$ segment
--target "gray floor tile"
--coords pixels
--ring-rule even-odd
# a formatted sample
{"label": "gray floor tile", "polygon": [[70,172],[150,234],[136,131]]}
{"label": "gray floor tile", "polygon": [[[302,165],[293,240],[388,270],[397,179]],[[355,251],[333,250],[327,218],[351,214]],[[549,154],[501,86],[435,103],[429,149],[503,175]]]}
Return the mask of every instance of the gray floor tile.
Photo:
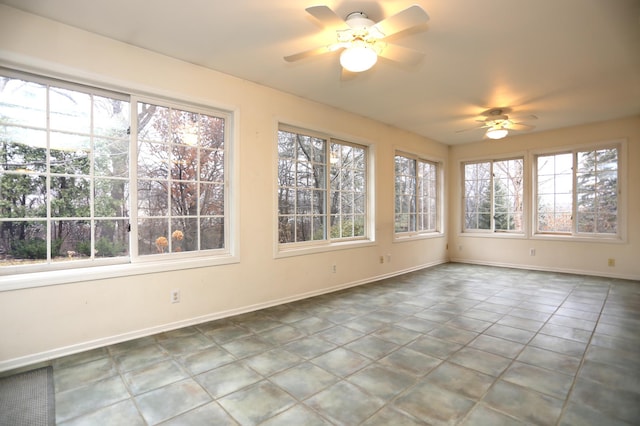
{"label": "gray floor tile", "polygon": [[184,379],[188,378],[189,374],[180,367],[178,363],[172,360],[165,360],[157,363],[149,365],[141,369],[130,371],[122,375],[124,380],[132,394],[136,395],[153,390]]}
{"label": "gray floor tile", "polygon": [[[162,423],[162,426],[197,426],[201,425],[230,426],[237,426],[238,424],[232,417],[223,410],[217,402],[211,402],[209,403],[177,416],[167,421]],[[124,426],[126,423],[121,423],[120,425]]]}
{"label": "gray floor tile", "polygon": [[540,348],[564,354],[569,356],[581,358],[583,356],[587,346],[586,343],[565,339],[558,337],[542,334],[538,334],[531,340],[530,345]]}
{"label": "gray floor tile", "polygon": [[146,422],[153,425],[186,412],[192,409],[210,402],[211,398],[203,388],[198,383],[191,379],[187,379],[180,382],[174,383],[169,385],[135,397],[136,403]]}
{"label": "gray floor tile", "polygon": [[348,343],[357,339],[363,336],[363,332],[357,331],[353,329],[338,325],[322,331],[316,333],[316,336],[333,343],[337,345],[342,345]]}
{"label": "gray floor tile", "polygon": [[484,334],[512,341],[523,344],[527,344],[534,336],[535,332],[531,331],[504,325],[498,324],[494,324],[485,331]]}
{"label": "gray floor tile", "polygon": [[425,425],[425,423],[409,416],[405,413],[403,413],[390,407],[384,407],[376,413],[361,425],[366,426],[387,426],[391,425],[396,426],[412,426]]}
{"label": "gray floor tile", "polygon": [[394,406],[398,409],[409,414],[415,418],[430,424],[444,425],[445,424],[455,424],[465,417],[475,403],[471,400],[460,395],[446,390],[429,382],[421,382],[395,400]]}
{"label": "gray floor tile", "polygon": [[405,347],[403,347],[378,361],[379,364],[387,368],[394,369],[399,369],[416,376],[422,376],[426,374],[442,362],[440,359],[427,355]]}
{"label": "gray floor tile", "polygon": [[479,403],[471,412],[461,424],[461,426],[521,426],[526,424],[523,422],[491,409],[485,405]]}
{"label": "gray floor tile", "polygon": [[370,359],[344,348],[337,348],[310,360],[315,364],[339,377],[345,377],[361,369],[370,363]]}
{"label": "gray floor tile", "polygon": [[449,362],[444,362],[428,374],[424,380],[429,383],[463,396],[470,399],[479,400],[486,392],[495,380],[495,377],[490,376],[471,369],[465,368]]}
{"label": "gray floor tile", "polygon": [[119,426],[123,425],[132,426],[146,426],[146,423],[141,416],[132,400],[128,399],[121,402],[111,405],[90,413],[70,420],[62,423],[58,423],[58,426],[84,426],[89,425],[112,426]]}
{"label": "gray floor tile", "polygon": [[574,377],[538,367],[518,362],[514,362],[507,370],[502,377],[502,380],[528,388],[561,399],[565,399],[570,391]]}
{"label": "gray floor tile", "polygon": [[633,423],[628,423],[622,420],[614,418],[593,409],[588,406],[573,403],[569,403],[566,408],[563,415],[558,424],[558,426],[600,426],[604,425],[611,426],[629,426]]}
{"label": "gray floor tile", "polygon": [[223,349],[217,346],[213,346],[204,350],[179,357],[181,363],[192,375],[196,375],[235,361],[237,359]]}
{"label": "gray floor tile", "polygon": [[589,407],[601,413],[605,416],[635,424],[640,418],[640,393],[608,387],[590,380],[578,376],[569,400],[578,405]]}
{"label": "gray floor tile", "polygon": [[525,422],[542,425],[550,425],[555,424],[561,413],[563,401],[525,388],[502,381],[498,381],[488,392],[483,401],[495,410],[505,413]]}
{"label": "gray floor tile", "polygon": [[475,339],[467,346],[481,350],[508,358],[513,359],[521,352],[525,345],[513,341],[482,334]]}
{"label": "gray floor tile", "polygon": [[375,360],[379,359],[388,354],[399,347],[399,345],[386,340],[381,339],[372,335],[368,335],[354,341],[345,345],[345,348],[358,353],[370,359]]}
{"label": "gray floor tile", "polygon": [[428,335],[444,340],[464,345],[468,343],[478,336],[479,333],[458,328],[446,325],[442,325],[428,332]]}
{"label": "gray floor tile", "polygon": [[336,376],[317,366],[311,363],[306,362],[274,375],[269,378],[271,381],[299,400],[303,400],[312,395],[317,393],[338,381]]}
{"label": "gray floor tile", "polygon": [[218,398],[264,379],[260,375],[240,362],[235,362],[195,376],[196,379],[214,398]]}
{"label": "gray floor tile", "polygon": [[111,377],[118,373],[111,358],[107,357],[103,357],[84,363],[71,365],[61,368],[54,368],[54,384],[56,392],[61,392]]}
{"label": "gray floor tile", "polygon": [[286,350],[292,352],[306,359],[313,358],[329,351],[337,347],[336,345],[318,337],[310,336],[305,338],[299,339],[282,346]]}
{"label": "gray floor tile", "polygon": [[266,352],[244,359],[243,362],[254,370],[266,377],[283,370],[287,369],[304,361],[303,358],[295,354],[280,348],[275,348]]}
{"label": "gray floor tile", "polygon": [[306,404],[321,415],[338,424],[349,425],[355,425],[361,423],[372,415],[383,406],[384,402],[370,395],[366,394],[354,385],[341,381],[307,400]]}
{"label": "gray floor tile", "polygon": [[245,358],[256,354],[261,353],[273,348],[273,344],[255,335],[251,335],[246,337],[242,337],[221,345],[223,348],[237,358]]}
{"label": "gray floor tile", "polygon": [[121,351],[112,356],[119,371],[124,372],[141,368],[167,358],[170,356],[158,345],[154,343],[152,344],[133,348],[127,351]]}
{"label": "gray floor tile", "polygon": [[305,406],[300,404],[298,404],[271,418],[260,425],[263,426],[284,426],[293,425],[316,426],[331,426],[328,420],[324,419],[316,413]]}
{"label": "gray floor tile", "polygon": [[262,381],[221,398],[218,402],[228,412],[242,425],[256,425],[274,416],[295,405],[296,401],[288,394],[273,384],[267,381]]}
{"label": "gray floor tile", "polygon": [[386,401],[390,400],[411,386],[416,382],[416,378],[412,375],[397,369],[389,369],[377,364],[368,366],[349,377],[348,381],[356,385],[368,393]]}
{"label": "gray floor tile", "polygon": [[449,361],[468,368],[496,377],[500,375],[508,366],[512,361],[511,359],[469,347],[466,347],[455,353],[455,354],[448,358]]}
{"label": "gray floor tile", "polygon": [[86,414],[130,398],[130,395],[119,376],[115,376],[103,380],[91,383],[82,387],[76,388],[66,391],[55,393],[55,399],[56,421],[60,422],[71,419],[78,416]]}
{"label": "gray floor tile", "polygon": [[409,348],[416,351],[442,359],[445,359],[452,354],[463,347],[463,345],[429,336],[423,336],[407,346]]}
{"label": "gray floor tile", "polygon": [[571,376],[575,375],[580,364],[580,359],[539,348],[528,346],[521,353],[518,357],[517,360],[528,364],[559,372]]}

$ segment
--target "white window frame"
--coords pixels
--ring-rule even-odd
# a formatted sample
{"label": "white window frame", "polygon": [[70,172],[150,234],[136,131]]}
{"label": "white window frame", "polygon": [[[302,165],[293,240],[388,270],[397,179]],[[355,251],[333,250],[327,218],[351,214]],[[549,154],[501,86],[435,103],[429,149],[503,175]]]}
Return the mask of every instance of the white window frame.
{"label": "white window frame", "polygon": [[[443,227],[443,206],[444,170],[443,161],[430,158],[400,149],[396,149],[393,156],[394,174],[394,179],[393,183],[394,189],[394,197],[393,201],[394,209],[393,233],[395,242],[405,241],[422,238],[442,237],[444,234]],[[416,172],[416,182],[415,186],[416,190],[415,198],[416,206],[416,229],[408,231],[396,231],[396,208],[397,198],[395,180],[396,182],[395,163],[396,156],[400,156],[414,161],[417,167],[418,162],[426,163],[435,167],[435,176],[436,180],[435,184],[436,190],[435,198],[436,204],[435,210],[436,216],[435,225],[435,229],[420,230],[417,225],[418,205],[419,194],[417,193],[419,185],[418,178],[418,167],[415,168]]]}
{"label": "white window frame", "polygon": [[[355,246],[372,245],[374,240],[373,179],[374,173],[373,169],[374,159],[373,147],[366,142],[356,141],[349,137],[333,136],[324,132],[314,131],[304,127],[278,122],[275,134],[274,165],[274,258],[286,257],[351,248]],[[325,211],[324,216],[326,223],[326,238],[317,240],[281,243],[279,226],[280,208],[278,201],[279,187],[279,162],[280,158],[278,148],[280,131],[295,133],[325,140],[326,173],[325,192]],[[330,220],[331,212],[330,198],[331,194],[330,175],[330,152],[332,143],[355,146],[366,150],[365,171],[366,182],[365,189],[366,194],[365,207],[366,211],[364,221],[365,231],[363,236],[336,238],[331,238]]]}
{"label": "white window frame", "polygon": [[[627,239],[627,189],[628,185],[627,178],[627,140],[619,139],[615,140],[588,144],[576,145],[549,150],[536,150],[531,153],[531,174],[532,180],[531,203],[532,207],[530,216],[532,225],[531,234],[532,239],[552,240],[601,242],[614,243],[624,243]],[[578,152],[616,148],[618,152],[617,213],[617,233],[598,233],[578,232],[576,220],[577,198],[577,181],[576,158]],[[571,232],[538,231],[538,158],[540,157],[561,154],[572,154],[572,185]]]}
{"label": "white window frame", "polygon": [[[527,161],[524,155],[516,154],[501,158],[488,158],[460,161],[461,191],[461,211],[460,223],[461,235],[466,236],[487,236],[496,237],[519,238],[526,236],[527,228],[527,190],[528,186],[526,181],[527,173]],[[494,163],[499,162],[510,161],[513,160],[521,160],[523,164],[522,199],[522,223],[521,230],[507,230],[495,229],[495,187],[494,183],[495,175],[493,171]],[[490,163],[490,176],[491,194],[490,229],[466,228],[466,219],[465,193],[466,189],[465,166],[480,163]]]}
{"label": "white window frame", "polygon": [[[130,152],[129,163],[130,167],[129,182],[130,211],[129,222],[131,226],[129,241],[130,252],[128,256],[102,259],[98,262],[80,262],[56,264],[36,264],[26,268],[9,266],[0,268],[0,291],[5,291],[26,288],[152,273],[228,264],[239,262],[238,248],[239,224],[237,219],[239,203],[234,182],[239,182],[239,169],[235,153],[238,149],[236,110],[229,108],[209,105],[187,97],[180,101],[170,100],[184,98],[178,94],[159,97],[140,95],[134,90],[120,88],[114,89],[108,84],[101,85],[94,80],[90,82],[74,81],[66,77],[60,78],[55,75],[44,75],[8,69],[0,67],[0,72],[6,76],[68,89],[94,93],[98,95],[126,99],[130,104]],[[133,137],[137,129],[137,101],[149,102],[159,105],[169,105],[182,109],[225,118],[224,169],[224,237],[225,241],[223,249],[148,256],[137,256],[137,244],[134,207],[137,203],[137,184],[135,178],[137,174],[136,148],[137,144]]]}

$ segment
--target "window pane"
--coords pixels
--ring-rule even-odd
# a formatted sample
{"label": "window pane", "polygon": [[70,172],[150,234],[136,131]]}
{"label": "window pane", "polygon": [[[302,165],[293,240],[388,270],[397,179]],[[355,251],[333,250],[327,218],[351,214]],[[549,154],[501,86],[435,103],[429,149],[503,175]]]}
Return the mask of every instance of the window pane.
{"label": "window pane", "polygon": [[483,163],[465,164],[464,168],[465,194],[464,200],[465,212],[465,229],[491,229],[491,195],[492,191],[491,184],[491,162],[485,162]]}
{"label": "window pane", "polygon": [[47,120],[47,86],[37,83],[31,82],[16,78],[12,78],[0,76],[0,113],[1,121],[9,123],[13,126],[17,126],[21,125],[45,129]]}
{"label": "window pane", "polygon": [[129,197],[129,184],[127,180],[121,179],[95,179],[94,184],[94,208],[96,217],[124,217],[128,216]]}
{"label": "window pane", "polygon": [[0,256],[0,266],[24,265],[26,264],[45,263],[47,260],[47,229],[45,221],[3,221],[0,227],[0,248],[7,256]]}
{"label": "window pane", "polygon": [[0,171],[18,171],[47,172],[47,158],[46,142],[47,134],[43,131],[6,126],[0,126],[0,154],[3,161],[0,164]]}
{"label": "window pane", "polygon": [[46,176],[42,175],[9,173],[0,173],[0,218],[25,218],[46,217],[47,213],[47,207],[46,203],[47,197]]}
{"label": "window pane", "polygon": [[95,227],[95,246],[94,253],[95,257],[111,257],[128,256],[129,243],[128,220],[97,220]]}
{"label": "window pane", "polygon": [[169,241],[167,237],[169,226],[169,221],[166,219],[138,219],[138,251],[140,255],[155,254],[164,253],[168,251]]}
{"label": "window pane", "polygon": [[97,138],[94,142],[94,151],[95,155],[94,164],[94,173],[96,176],[115,177],[120,177],[124,178],[128,177],[129,171],[129,141],[125,139],[107,139]]}
{"label": "window pane", "polygon": [[[220,117],[211,116],[191,111],[144,104],[138,107],[138,123],[143,126],[138,143],[138,175],[142,178],[138,184],[138,204],[139,214],[164,220],[169,213],[172,217],[170,235],[163,235],[167,240],[167,245],[160,253],[170,253],[217,249],[224,247],[224,227],[225,202],[224,143],[225,120]],[[204,224],[215,225],[215,229],[205,233]],[[140,254],[154,254],[152,249]]]}
{"label": "window pane", "polygon": [[59,218],[62,217],[88,217],[92,214],[90,208],[91,203],[90,192],[90,179],[86,178],[61,176],[55,176],[51,178],[51,216]]}
{"label": "window pane", "polygon": [[92,102],[91,95],[71,90],[55,87],[50,87],[49,94],[50,116],[50,128],[56,130],[62,130],[70,132],[88,134],[91,130],[91,106]]}
{"label": "window pane", "polygon": [[542,232],[555,232],[564,233],[571,232],[571,221],[573,198],[573,175],[572,170],[573,156],[570,152],[561,154],[537,156],[537,191],[538,195],[537,210],[537,231]]}

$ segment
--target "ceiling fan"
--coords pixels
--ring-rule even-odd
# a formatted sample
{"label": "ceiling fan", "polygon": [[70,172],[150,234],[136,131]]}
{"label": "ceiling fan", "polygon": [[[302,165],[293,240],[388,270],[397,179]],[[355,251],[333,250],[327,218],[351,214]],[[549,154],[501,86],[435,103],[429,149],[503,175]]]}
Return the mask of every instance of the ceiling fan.
{"label": "ceiling fan", "polygon": [[340,62],[344,70],[354,73],[366,71],[376,63],[379,56],[392,60],[411,64],[416,63],[425,55],[421,52],[382,41],[387,37],[423,24],[429,20],[429,16],[420,6],[414,5],[377,23],[369,19],[366,13],[358,11],[348,14],[344,20],[328,7],[323,5],[306,8],[307,12],[318,20],[326,27],[336,30],[336,42],[327,46],[323,46],[284,57],[285,61],[294,62],[308,57],[342,50],[340,57]]}
{"label": "ceiling fan", "polygon": [[[486,129],[485,137],[492,139],[501,139],[505,137],[509,134],[509,131],[526,131],[534,129],[535,126],[516,121],[508,115],[512,112],[512,108],[492,108],[482,113],[483,119],[477,119],[476,121],[484,124],[472,128],[459,130],[456,133],[464,132],[473,130]],[[538,117],[534,115],[528,115],[521,118],[528,120],[536,120]]]}

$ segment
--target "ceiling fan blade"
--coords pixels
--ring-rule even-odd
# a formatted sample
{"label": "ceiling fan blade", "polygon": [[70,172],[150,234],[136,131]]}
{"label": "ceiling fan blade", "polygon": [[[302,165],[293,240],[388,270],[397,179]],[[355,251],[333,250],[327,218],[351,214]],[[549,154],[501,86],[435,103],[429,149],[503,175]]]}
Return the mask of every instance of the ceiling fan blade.
{"label": "ceiling fan blade", "polygon": [[419,5],[413,5],[406,9],[381,21],[373,26],[385,36],[383,37],[388,37],[394,34],[425,23],[430,19],[428,15]]}
{"label": "ceiling fan blade", "polygon": [[489,127],[490,126],[484,125],[480,126],[475,126],[475,127],[458,130],[454,133],[460,133],[470,131],[477,130]]}
{"label": "ceiling fan blade", "polygon": [[319,55],[331,52],[332,50],[325,46],[305,51],[295,54],[283,57],[286,62],[293,62],[313,56]]}
{"label": "ceiling fan blade", "polygon": [[395,61],[412,65],[416,64],[424,58],[425,54],[421,52],[408,48],[397,45],[391,44],[387,44],[382,50],[378,56]]}
{"label": "ceiling fan blade", "polygon": [[510,130],[521,131],[526,131],[531,130],[535,128],[535,126],[530,125],[522,123],[513,123],[504,127]]}
{"label": "ceiling fan blade", "polygon": [[319,21],[326,27],[343,27],[347,26],[345,21],[336,14],[333,10],[323,4],[318,6],[312,6],[305,9],[305,10]]}

